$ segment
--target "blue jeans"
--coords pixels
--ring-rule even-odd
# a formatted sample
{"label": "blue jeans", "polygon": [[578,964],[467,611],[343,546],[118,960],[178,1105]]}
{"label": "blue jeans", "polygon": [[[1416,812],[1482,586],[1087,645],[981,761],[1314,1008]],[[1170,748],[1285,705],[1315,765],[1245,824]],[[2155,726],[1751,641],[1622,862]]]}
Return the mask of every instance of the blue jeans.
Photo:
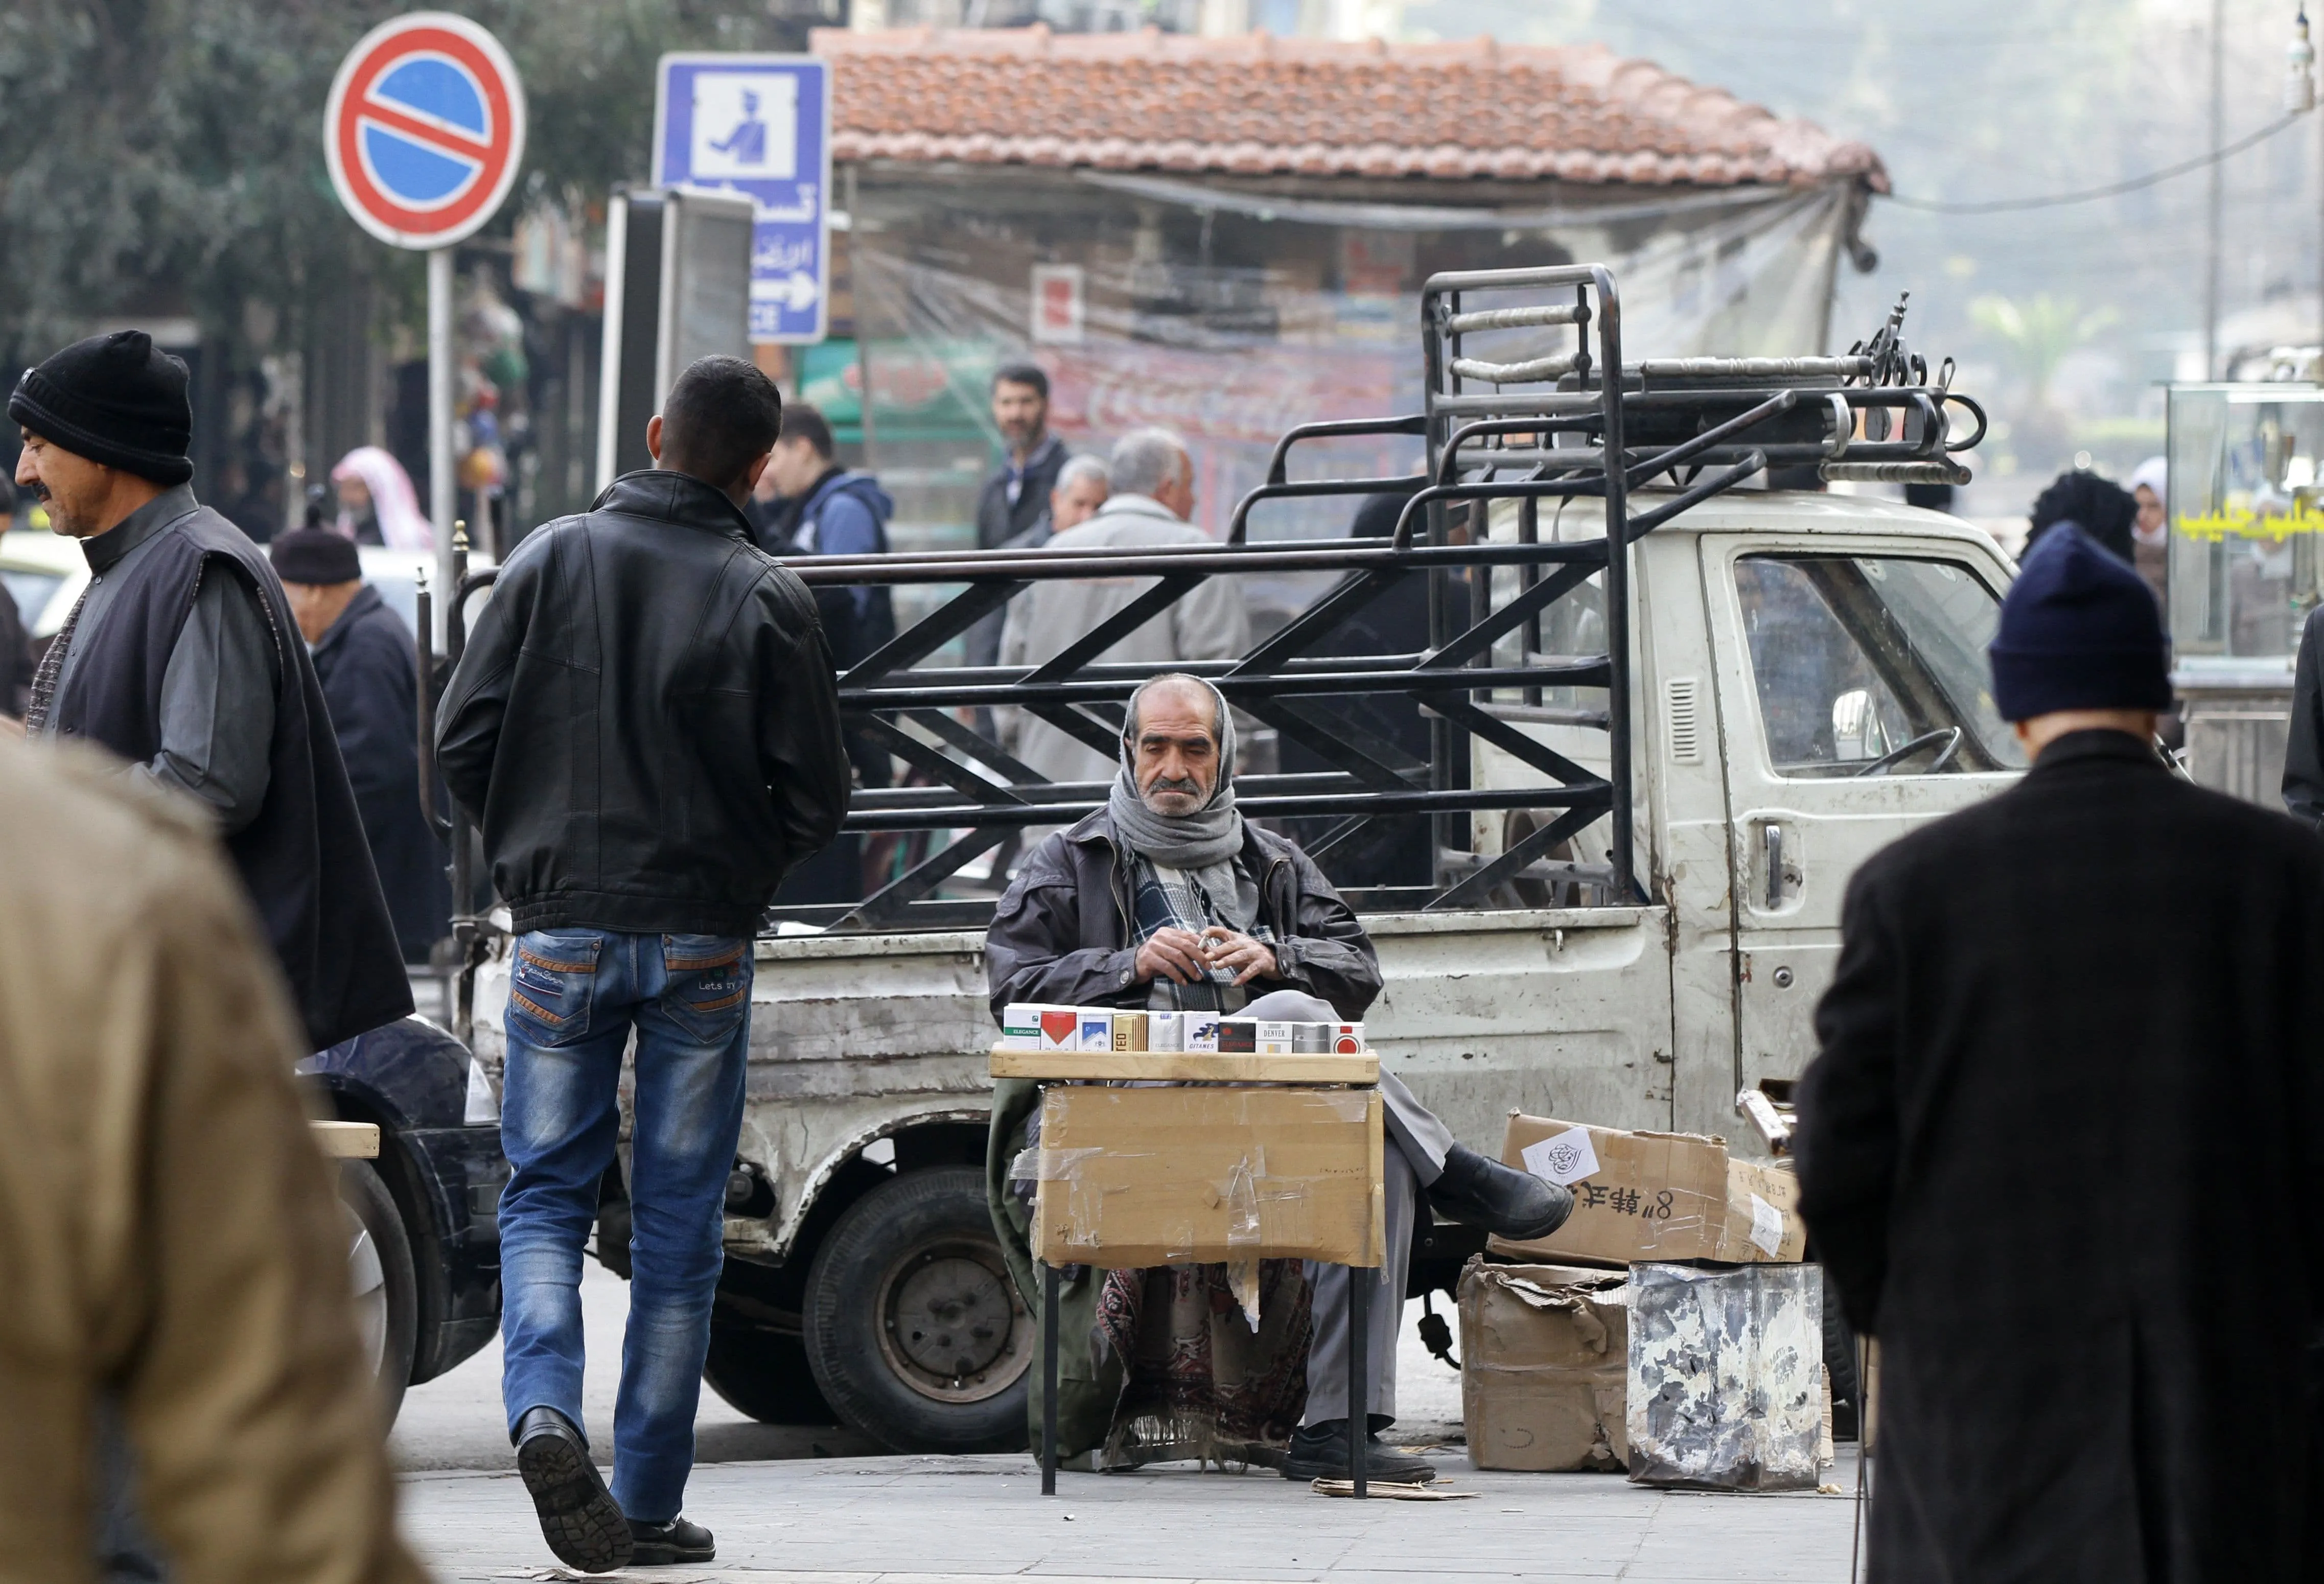
{"label": "blue jeans", "polygon": [[528,933],[516,941],[504,1025],[508,1044],[502,1120],[503,1146],[513,1170],[500,1203],[504,1404],[512,1432],[525,1411],[545,1404],[582,1428],[583,1329],[577,1291],[585,1243],[596,1216],[601,1179],[615,1156],[622,1057],[632,1026],[638,1035],[631,1174],[632,1286],[613,1429],[613,1497],[634,1522],[662,1523],[678,1515],[694,1451],[693,1430],[722,1256],[724,1192],[737,1143],[743,1098],[753,958],[749,939],[687,935],[643,935],[585,928]]}

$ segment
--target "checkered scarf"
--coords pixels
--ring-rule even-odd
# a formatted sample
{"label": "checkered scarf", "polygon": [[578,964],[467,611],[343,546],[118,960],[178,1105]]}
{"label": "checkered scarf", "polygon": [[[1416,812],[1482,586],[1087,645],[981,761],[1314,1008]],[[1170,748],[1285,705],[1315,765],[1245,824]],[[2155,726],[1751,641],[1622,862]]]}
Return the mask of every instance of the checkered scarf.
{"label": "checkered scarf", "polygon": [[[1257,889],[1239,860],[1231,860],[1198,870],[1165,870],[1140,854],[1133,859],[1135,950],[1163,928],[1175,927],[1196,935],[1213,926],[1232,929],[1271,945],[1272,931],[1259,917]],[[1183,985],[1161,977],[1153,981],[1149,1005],[1157,1008],[1228,1012],[1240,1009],[1250,999],[1247,988],[1234,985],[1232,971],[1213,968],[1205,981]]]}

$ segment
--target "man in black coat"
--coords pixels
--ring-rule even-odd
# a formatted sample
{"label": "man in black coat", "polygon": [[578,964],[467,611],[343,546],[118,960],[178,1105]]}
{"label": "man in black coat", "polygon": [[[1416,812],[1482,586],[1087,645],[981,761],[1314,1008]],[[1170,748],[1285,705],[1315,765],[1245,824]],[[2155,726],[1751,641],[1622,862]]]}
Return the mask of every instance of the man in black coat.
{"label": "man in black coat", "polygon": [[2290,820],[2188,784],[2156,756],[2152,732],[2171,695],[2156,602],[2133,568],[2075,527],[2057,527],[2026,557],[1991,649],[1995,699],[2034,760],[2019,786],[1899,841],[1860,868],[1849,890],[1836,979],[1816,1013],[1821,1054],[1802,1082],[1797,1144],[1803,1214],[1852,1324],[1882,1347],[1870,1578],[1884,1580],[2314,1580],[2324,1577],[2324,1478],[2319,1478],[2318,1368],[2324,1335],[2324,1225],[2312,1208],[2324,1158],[2324,848]]}
{"label": "man in black coat", "polygon": [[322,1049],[410,1013],[411,992],[317,678],[276,576],[258,548],[226,518],[197,502],[189,486],[191,419],[186,365],[134,330],[83,339],[23,373],[8,401],[25,442],[14,478],[45,502],[53,530],[81,540],[93,578],[43,657],[31,690],[25,725],[32,734],[90,740],[131,761],[130,772],[198,801],[215,821],[285,973],[311,1048]]}
{"label": "man in black coat", "polygon": [[2297,653],[2285,764],[2280,787],[2288,812],[2313,831],[2324,832],[2324,606],[2310,612],[2304,624]]}
{"label": "man in black coat", "polygon": [[450,897],[445,846],[429,828],[420,800],[417,677],[414,636],[375,589],[364,584],[355,541],[334,531],[309,527],[277,536],[268,551],[310,653],[405,962],[427,962],[433,944],[449,933]]}

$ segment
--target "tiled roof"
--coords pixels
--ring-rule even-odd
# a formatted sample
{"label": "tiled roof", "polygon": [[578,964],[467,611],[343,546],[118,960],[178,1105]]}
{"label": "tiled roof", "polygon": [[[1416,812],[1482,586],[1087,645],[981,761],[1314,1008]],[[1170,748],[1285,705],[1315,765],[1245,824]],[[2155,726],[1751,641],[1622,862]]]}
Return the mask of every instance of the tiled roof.
{"label": "tiled roof", "polygon": [[1885,192],[1888,178],[1874,151],[1599,46],[1513,46],[1485,40],[1458,43],[1343,43],[1144,33],[1056,34],[1038,25],[1013,30],[816,30],[811,48],[835,66],[834,152],[836,158],[1277,175],[1474,177],[1653,185],[1810,185],[1852,178]]}

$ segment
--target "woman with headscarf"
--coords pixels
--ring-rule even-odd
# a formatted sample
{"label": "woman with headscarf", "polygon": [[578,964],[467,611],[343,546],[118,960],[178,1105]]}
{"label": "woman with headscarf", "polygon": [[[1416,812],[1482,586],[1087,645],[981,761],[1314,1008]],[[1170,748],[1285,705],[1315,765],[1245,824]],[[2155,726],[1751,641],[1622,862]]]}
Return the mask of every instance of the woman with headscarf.
{"label": "woman with headscarf", "polygon": [[419,506],[413,486],[404,469],[391,454],[379,447],[363,446],[349,452],[331,469],[341,508],[334,528],[360,544],[378,544],[400,550],[428,551],[435,546],[434,530]]}

